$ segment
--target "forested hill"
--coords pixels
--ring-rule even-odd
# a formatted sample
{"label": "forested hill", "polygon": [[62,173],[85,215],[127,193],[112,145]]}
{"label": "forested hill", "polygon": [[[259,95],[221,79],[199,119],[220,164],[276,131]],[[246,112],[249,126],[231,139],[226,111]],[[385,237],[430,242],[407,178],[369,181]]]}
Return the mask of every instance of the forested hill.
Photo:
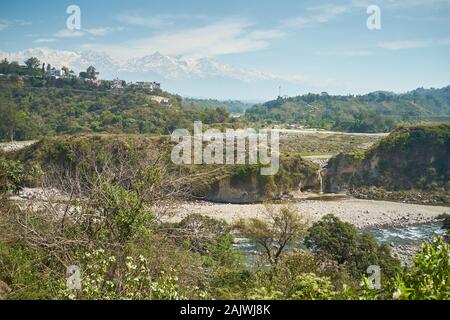
{"label": "forested hill", "polygon": [[246,111],[246,120],[262,122],[269,124],[281,123],[288,124],[300,124],[313,127],[354,132],[382,132],[390,131],[398,124],[404,122],[416,123],[422,121],[450,121],[450,86],[439,89],[426,89],[420,88],[404,94],[398,94],[380,91],[358,96],[333,96],[326,93],[318,94],[310,94],[287,98],[279,98],[251,108]]}
{"label": "forested hill", "polygon": [[206,99],[201,99],[185,98],[182,102],[183,106],[193,107],[194,106],[208,108],[212,109],[221,108],[225,109],[229,112],[234,113],[243,113],[249,108],[254,105],[236,100],[228,100]]}
{"label": "forested hill", "polygon": [[[106,86],[98,86],[92,83],[75,78],[71,79],[57,79],[46,77],[36,77],[0,76],[0,141],[13,139],[20,140],[35,139],[44,136],[59,134],[94,133],[136,133],[169,134],[176,128],[191,128],[194,121],[201,121],[205,124],[221,124],[239,121],[238,119],[230,119],[228,111],[222,108],[208,108],[199,106],[195,104],[182,105],[182,98],[160,90],[135,90],[131,88],[124,88],[120,90],[111,90]],[[165,98],[169,101],[160,103],[159,98]]]}

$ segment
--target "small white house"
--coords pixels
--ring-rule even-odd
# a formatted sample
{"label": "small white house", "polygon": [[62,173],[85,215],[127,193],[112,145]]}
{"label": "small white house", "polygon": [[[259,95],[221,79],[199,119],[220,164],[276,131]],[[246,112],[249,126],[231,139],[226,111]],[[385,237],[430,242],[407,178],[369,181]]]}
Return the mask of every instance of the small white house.
{"label": "small white house", "polygon": [[169,106],[170,104],[170,100],[168,98],[160,96],[150,96],[150,99],[159,103],[162,105]]}
{"label": "small white house", "polygon": [[122,89],[124,88],[124,84],[126,82],[117,78],[112,80],[111,89]]}
{"label": "small white house", "polygon": [[46,73],[49,77],[50,76],[57,78],[60,78],[65,76],[65,71],[61,69],[57,69],[53,67],[49,71],[48,69]]}
{"label": "small white house", "polygon": [[161,88],[161,84],[156,82],[136,82],[135,85],[136,86],[143,89],[148,89],[153,91],[154,90],[159,89]]}

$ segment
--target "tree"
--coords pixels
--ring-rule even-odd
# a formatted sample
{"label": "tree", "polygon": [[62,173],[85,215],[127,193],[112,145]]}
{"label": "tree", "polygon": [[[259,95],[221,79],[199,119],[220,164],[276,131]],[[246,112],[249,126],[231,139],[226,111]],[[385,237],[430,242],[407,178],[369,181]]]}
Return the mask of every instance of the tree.
{"label": "tree", "polygon": [[266,206],[266,212],[267,220],[262,220],[257,218],[245,219],[241,219],[236,223],[235,228],[244,236],[254,241],[262,246],[267,259],[272,266],[276,266],[285,250],[289,245],[293,245],[303,237],[306,233],[306,223],[302,219],[295,211],[288,207],[284,207],[278,210],[275,206]]}
{"label": "tree", "polygon": [[353,276],[357,278],[371,265],[379,265],[382,269],[385,276],[394,276],[399,269],[399,262],[391,256],[389,248],[386,244],[379,245],[370,233],[365,233],[359,234],[356,228],[352,225],[342,221],[334,215],[327,215],[317,222],[308,230],[309,234],[305,239],[306,246],[315,253],[325,255],[336,261],[337,263],[345,265]]}
{"label": "tree", "polygon": [[313,225],[309,230],[309,234],[305,240],[306,246],[314,252],[329,254],[340,264],[342,264],[352,259],[353,254],[357,247],[357,231],[351,224],[343,222],[340,219],[333,215],[326,215],[319,221],[313,224]]}
{"label": "tree", "polygon": [[68,67],[67,66],[63,66],[62,69],[63,72],[64,70],[65,75],[68,75],[70,71]]}
{"label": "tree", "polygon": [[16,105],[10,101],[5,101],[2,99],[0,99],[0,115],[1,113],[0,122],[0,139],[9,139],[10,141],[14,141],[15,133],[16,129],[17,109]]}
{"label": "tree", "polygon": [[40,62],[38,58],[34,57],[31,57],[25,61],[27,68],[32,69],[36,69],[40,66]]}
{"label": "tree", "polygon": [[222,237],[228,234],[228,229],[227,225],[224,221],[218,220],[198,214],[190,214],[181,221],[178,226],[180,230],[183,240],[187,240],[192,251],[202,253],[206,253],[208,248],[209,243]]}
{"label": "tree", "polygon": [[7,59],[5,57],[0,63],[0,73],[8,74],[9,72],[9,67],[10,65]]}
{"label": "tree", "polygon": [[18,193],[22,188],[26,180],[26,176],[24,167],[21,163],[0,157],[0,194],[9,192]]}
{"label": "tree", "polygon": [[94,80],[96,79],[98,74],[100,73],[98,72],[96,72],[96,70],[94,66],[89,66],[86,71],[87,78],[90,79]]}

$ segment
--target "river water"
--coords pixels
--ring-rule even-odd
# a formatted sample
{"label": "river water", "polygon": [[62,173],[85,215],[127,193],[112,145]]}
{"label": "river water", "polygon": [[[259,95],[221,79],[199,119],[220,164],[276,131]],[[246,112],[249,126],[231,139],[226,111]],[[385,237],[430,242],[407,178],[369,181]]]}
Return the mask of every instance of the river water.
{"label": "river water", "polygon": [[412,225],[397,227],[381,227],[371,228],[365,229],[373,235],[378,242],[386,242],[395,246],[400,245],[418,245],[423,242],[431,240],[433,236],[442,236],[446,233],[444,229],[442,229],[442,223],[438,222],[431,222],[433,223],[428,223]]}
{"label": "river water", "polygon": [[[425,241],[430,241],[435,236],[442,236],[446,234],[446,232],[442,227],[442,222],[433,222],[431,223],[425,223],[413,225],[390,227],[389,226],[383,227],[375,227],[358,230],[361,231],[369,231],[379,243],[387,243],[393,246],[407,245],[418,246]],[[239,249],[245,255],[245,263],[248,265],[254,265],[257,258],[262,249],[257,243],[245,238],[236,238],[235,248]]]}

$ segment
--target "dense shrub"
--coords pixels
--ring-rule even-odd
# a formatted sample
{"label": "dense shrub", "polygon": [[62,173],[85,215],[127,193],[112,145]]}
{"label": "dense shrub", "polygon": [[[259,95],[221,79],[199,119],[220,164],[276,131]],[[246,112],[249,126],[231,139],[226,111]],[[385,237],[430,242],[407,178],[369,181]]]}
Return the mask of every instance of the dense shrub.
{"label": "dense shrub", "polygon": [[359,234],[355,227],[348,223],[343,222],[333,215],[327,215],[317,222],[309,229],[309,233],[305,240],[307,247],[319,254],[324,254],[335,260],[340,264],[345,264],[354,277],[360,277],[360,275],[365,273],[367,268],[371,265],[379,265],[383,271],[384,276],[392,277],[399,269],[399,263],[391,256],[389,247],[385,244],[379,245],[373,237],[373,236],[367,233]]}
{"label": "dense shrub", "polygon": [[20,191],[24,185],[27,179],[27,175],[26,175],[24,166],[20,163],[12,160],[8,160],[0,156],[0,193],[6,193],[11,192],[16,193]]}

